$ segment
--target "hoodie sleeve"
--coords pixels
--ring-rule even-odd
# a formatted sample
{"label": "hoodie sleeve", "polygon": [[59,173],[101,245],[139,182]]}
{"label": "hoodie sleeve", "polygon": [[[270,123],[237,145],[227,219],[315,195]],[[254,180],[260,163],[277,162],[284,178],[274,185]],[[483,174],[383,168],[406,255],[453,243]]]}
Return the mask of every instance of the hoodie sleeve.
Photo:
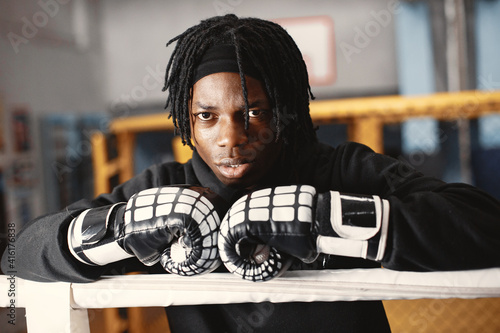
{"label": "hoodie sleeve", "polygon": [[[111,193],[103,194],[92,200],[81,200],[58,212],[45,215],[33,220],[23,227],[16,236],[16,240],[9,245],[14,247],[15,256],[9,256],[8,251],[4,252],[1,262],[1,266],[3,274],[13,274],[21,278],[42,282],[55,281],[80,282],[89,282],[97,279],[104,274],[122,273],[129,268],[137,267],[138,260],[134,258],[104,266],[89,266],[80,262],[71,255],[67,241],[68,228],[71,221],[86,209],[109,206],[119,202],[126,202],[134,194],[144,189],[177,183],[178,184],[185,182],[184,171],[185,167],[177,163],[170,163],[163,165],[153,166],[130,180],[114,188]],[[104,221],[107,216],[102,216]]]}
{"label": "hoodie sleeve", "polygon": [[331,184],[344,192],[363,194],[376,194],[390,202],[390,211],[388,235],[385,255],[382,261],[384,267],[397,270],[428,271],[445,270],[461,270],[500,267],[500,202],[486,193],[470,185],[458,183],[453,184],[423,175],[404,162],[387,156],[375,153],[367,147],[353,143],[348,143],[335,150],[336,157],[330,166],[333,170]]}

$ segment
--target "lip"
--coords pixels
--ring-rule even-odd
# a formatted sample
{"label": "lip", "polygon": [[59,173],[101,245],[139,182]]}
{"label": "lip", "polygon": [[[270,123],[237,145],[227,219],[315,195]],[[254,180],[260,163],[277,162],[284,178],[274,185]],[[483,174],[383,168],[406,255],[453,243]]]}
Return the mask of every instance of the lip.
{"label": "lip", "polygon": [[237,178],[242,178],[250,169],[253,162],[246,159],[237,158],[237,159],[227,158],[222,160],[216,165],[221,174],[225,177],[230,179]]}

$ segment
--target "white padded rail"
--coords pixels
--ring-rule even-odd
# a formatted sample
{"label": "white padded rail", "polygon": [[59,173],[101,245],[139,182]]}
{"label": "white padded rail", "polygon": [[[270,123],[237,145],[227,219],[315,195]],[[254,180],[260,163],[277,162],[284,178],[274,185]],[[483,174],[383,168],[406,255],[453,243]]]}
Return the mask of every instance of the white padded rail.
{"label": "white padded rail", "polygon": [[[234,275],[227,273],[212,273],[200,276],[188,277],[167,274],[155,275],[133,275],[104,277],[98,281],[86,284],[68,283],[39,283],[15,278],[15,297],[9,297],[9,290],[13,288],[8,276],[0,276],[0,307],[9,307],[14,298],[16,308],[26,308],[28,329],[29,333],[38,332],[89,332],[86,309],[93,308],[138,307],[202,304],[219,304],[268,301],[275,302],[290,302],[377,300],[433,298],[433,299],[456,298],[466,299],[500,297],[500,268],[479,270],[447,272],[432,272],[424,273],[391,271],[386,269],[364,269],[309,271],[288,271],[281,277],[267,282],[257,283],[245,281]],[[58,321],[45,319],[54,317],[54,312],[58,312]]]}

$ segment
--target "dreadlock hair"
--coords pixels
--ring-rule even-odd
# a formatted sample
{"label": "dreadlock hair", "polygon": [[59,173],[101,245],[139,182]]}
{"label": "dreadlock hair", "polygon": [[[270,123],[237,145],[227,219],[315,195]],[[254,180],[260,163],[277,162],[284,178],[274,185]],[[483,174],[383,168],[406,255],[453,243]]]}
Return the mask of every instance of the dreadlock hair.
{"label": "dreadlock hair", "polygon": [[176,131],[180,134],[183,143],[193,148],[191,140],[189,105],[192,91],[194,72],[206,50],[214,45],[225,44],[234,44],[243,91],[246,113],[246,129],[249,117],[246,82],[243,69],[245,61],[250,61],[259,74],[272,108],[273,121],[276,128],[276,140],[282,139],[286,146],[294,151],[303,143],[317,141],[316,135],[309,112],[309,98],[314,99],[308,80],[308,73],[300,51],[290,35],[279,24],[255,18],[239,18],[233,14],[206,19],[167,42],[167,47],[174,42],[178,42],[167,65],[163,91],[168,90],[169,94],[166,102],[165,109],[171,108],[170,112]]}

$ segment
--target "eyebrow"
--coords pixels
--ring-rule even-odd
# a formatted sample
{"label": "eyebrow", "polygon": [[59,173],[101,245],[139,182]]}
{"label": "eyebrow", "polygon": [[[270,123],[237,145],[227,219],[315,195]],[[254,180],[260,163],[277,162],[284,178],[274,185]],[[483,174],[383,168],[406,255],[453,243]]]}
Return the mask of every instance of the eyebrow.
{"label": "eyebrow", "polygon": [[217,109],[217,107],[209,105],[207,105],[197,101],[196,103],[195,101],[195,105],[199,108],[206,110],[213,110]]}
{"label": "eyebrow", "polygon": [[[201,109],[211,111],[209,110],[214,110],[218,109],[218,107],[210,105],[208,105],[198,101],[197,100],[194,104],[199,108]],[[265,100],[259,99],[258,99],[248,104],[249,109],[256,107],[260,107],[265,104],[266,104]],[[240,111],[245,109],[245,105],[243,104],[239,106]]]}
{"label": "eyebrow", "polygon": [[[267,103],[265,101],[261,99],[258,99],[254,101],[253,102],[248,104],[248,106],[249,108],[260,107],[265,104]],[[240,106],[244,109],[244,105]]]}

